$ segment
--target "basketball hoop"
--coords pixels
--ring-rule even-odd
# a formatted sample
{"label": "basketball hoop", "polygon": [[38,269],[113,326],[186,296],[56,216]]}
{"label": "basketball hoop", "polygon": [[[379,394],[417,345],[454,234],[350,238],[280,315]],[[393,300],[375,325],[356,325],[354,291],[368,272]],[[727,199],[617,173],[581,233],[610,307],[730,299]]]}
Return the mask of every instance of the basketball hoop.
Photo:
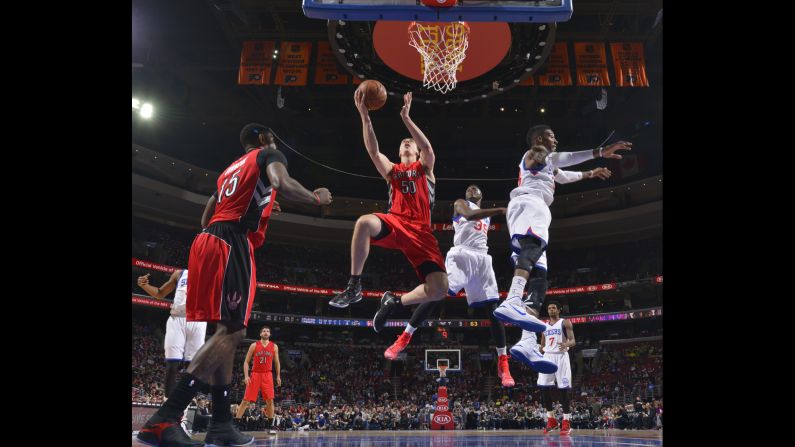
{"label": "basketball hoop", "polygon": [[438,366],[440,377],[444,378],[445,376],[446,378],[446,371],[449,367],[449,365],[440,365]]}
{"label": "basketball hoop", "polygon": [[409,38],[409,44],[417,50],[422,58],[424,66],[423,75],[423,86],[445,94],[454,89],[457,83],[456,73],[460,65],[466,57],[465,53],[469,44],[468,38],[470,29],[466,22],[435,23],[413,22],[408,26]]}

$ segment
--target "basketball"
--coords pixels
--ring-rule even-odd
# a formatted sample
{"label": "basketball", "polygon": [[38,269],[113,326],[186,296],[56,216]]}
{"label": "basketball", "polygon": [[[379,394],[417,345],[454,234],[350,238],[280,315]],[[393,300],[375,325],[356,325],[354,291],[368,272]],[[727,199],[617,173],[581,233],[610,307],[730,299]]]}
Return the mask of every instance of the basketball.
{"label": "basketball", "polygon": [[383,84],[375,80],[364,80],[356,90],[362,90],[364,93],[364,100],[365,104],[369,110],[377,110],[383,107],[387,99],[387,92]]}

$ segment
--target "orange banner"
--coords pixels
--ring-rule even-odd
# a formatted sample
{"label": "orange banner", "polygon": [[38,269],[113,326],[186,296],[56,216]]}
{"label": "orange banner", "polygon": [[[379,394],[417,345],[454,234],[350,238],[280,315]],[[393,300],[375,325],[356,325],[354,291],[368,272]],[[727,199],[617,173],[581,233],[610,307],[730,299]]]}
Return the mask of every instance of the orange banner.
{"label": "orange banner", "polygon": [[356,85],[360,84],[365,80],[355,76],[353,77],[352,78],[352,82],[355,86]]}
{"label": "orange banner", "polygon": [[338,62],[331,49],[328,41],[319,41],[317,44],[317,56],[315,68],[315,84],[348,84],[349,80],[349,75],[344,73],[339,67]]}
{"label": "orange banner", "polygon": [[539,74],[539,85],[546,86],[572,86],[573,84],[569,60],[567,42],[559,42],[554,44],[546,69],[543,74]]}
{"label": "orange banner", "polygon": [[250,84],[261,85],[265,85],[270,83],[270,79],[275,45],[275,41],[245,41],[243,43],[238,80],[238,85],[246,85]]}
{"label": "orange banner", "polygon": [[519,82],[518,86],[530,86],[535,85],[534,76],[530,75],[532,76],[529,76],[525,79]]}
{"label": "orange banner", "polygon": [[280,48],[279,60],[274,84],[278,85],[299,86],[303,86],[307,85],[309,63],[312,44],[309,42],[282,42]]}
{"label": "orange banner", "polygon": [[610,86],[610,82],[607,64],[606,52],[604,43],[594,42],[574,42],[577,77],[577,84],[585,86]]}
{"label": "orange banner", "polygon": [[615,42],[611,44],[611,51],[616,77],[616,85],[619,87],[648,87],[649,85],[645,70],[644,48],[642,43]]}

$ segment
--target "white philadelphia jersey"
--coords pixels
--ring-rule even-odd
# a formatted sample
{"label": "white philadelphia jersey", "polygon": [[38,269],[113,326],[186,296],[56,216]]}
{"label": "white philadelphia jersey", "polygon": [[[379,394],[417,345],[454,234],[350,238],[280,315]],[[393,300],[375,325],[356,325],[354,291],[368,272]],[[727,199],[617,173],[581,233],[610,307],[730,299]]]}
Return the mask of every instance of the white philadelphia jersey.
{"label": "white philadelphia jersey", "polygon": [[[458,215],[453,218],[454,238],[454,246],[462,246],[476,250],[484,253],[488,253],[487,238],[487,234],[490,223],[490,218],[486,218],[473,221],[469,221],[461,215]],[[475,210],[481,209],[477,205],[467,200],[466,202],[470,209]]]}
{"label": "white philadelphia jersey", "polygon": [[172,315],[186,317],[186,296],[187,292],[188,270],[184,269],[177,282],[177,285],[174,297],[174,301],[172,307]]}
{"label": "white philadelphia jersey", "polygon": [[518,186],[511,191],[510,196],[511,199],[523,194],[533,194],[542,198],[548,207],[552,204],[554,197],[555,183],[554,174],[553,157],[547,156],[545,160],[545,164],[541,165],[537,164],[530,169],[525,168],[525,159],[529,150],[523,156],[519,165],[519,181]]}
{"label": "white philadelphia jersey", "polygon": [[563,325],[564,319],[560,319],[553,325],[549,326],[549,329],[544,331],[545,340],[544,351],[546,353],[560,353],[560,343],[566,340]]}

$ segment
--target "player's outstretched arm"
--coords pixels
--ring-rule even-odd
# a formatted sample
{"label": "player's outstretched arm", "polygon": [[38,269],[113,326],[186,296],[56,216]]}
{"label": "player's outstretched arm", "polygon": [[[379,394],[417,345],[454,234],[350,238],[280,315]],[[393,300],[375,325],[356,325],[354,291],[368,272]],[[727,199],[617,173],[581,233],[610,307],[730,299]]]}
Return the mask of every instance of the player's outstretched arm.
{"label": "player's outstretched arm", "polygon": [[403,121],[410,133],[420,151],[420,161],[433,182],[433,170],[435,163],[435,154],[429,140],[417,125],[413,121],[410,117],[410,110],[412,99],[412,92],[409,92],[404,95],[404,105],[401,110],[400,114]]}
{"label": "player's outstretched arm", "polygon": [[175,290],[177,282],[182,273],[182,269],[176,269],[171,275],[168,281],[158,288],[149,284],[149,279],[150,273],[139,277],[137,281],[138,285],[149,295],[156,298],[163,299],[170,293]]}
{"label": "player's outstretched arm", "polygon": [[571,152],[554,152],[549,155],[550,162],[556,167],[565,167],[579,164],[591,159],[600,157],[605,158],[620,159],[624,158],[621,155],[614,153],[620,150],[631,150],[632,146],[632,142],[620,141],[610,145],[590,150]]}
{"label": "player's outstretched arm", "polygon": [[364,91],[357,90],[354,95],[354,99],[355,105],[360,114],[362,122],[363,133],[363,137],[366,149],[379,174],[388,181],[394,164],[384,155],[380,153],[377,138],[374,131],[367,107],[364,101]]}
{"label": "player's outstretched arm", "polygon": [[460,215],[469,220],[477,220],[498,215],[504,215],[508,208],[497,208],[473,210],[468,207],[464,199],[457,199],[454,204],[454,211],[455,215]]}
{"label": "player's outstretched arm", "polygon": [[313,191],[309,191],[298,182],[290,176],[284,164],[280,162],[272,162],[267,165],[266,172],[271,184],[286,200],[298,203],[320,205],[330,205],[332,198],[330,191],[325,188],[320,188]]}
{"label": "player's outstretched arm", "polygon": [[571,183],[586,179],[595,178],[606,180],[610,177],[612,173],[609,169],[603,167],[599,167],[588,171],[579,172],[575,171],[569,171],[558,169],[555,170],[555,181],[561,184]]}

